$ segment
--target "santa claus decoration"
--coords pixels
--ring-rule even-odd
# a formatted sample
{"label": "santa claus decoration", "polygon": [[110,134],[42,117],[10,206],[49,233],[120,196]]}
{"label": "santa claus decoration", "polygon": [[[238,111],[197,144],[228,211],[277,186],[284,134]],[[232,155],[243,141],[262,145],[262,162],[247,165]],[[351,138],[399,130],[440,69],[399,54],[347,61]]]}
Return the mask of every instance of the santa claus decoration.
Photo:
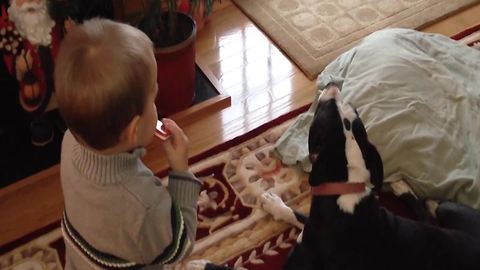
{"label": "santa claus decoration", "polygon": [[50,17],[47,0],[10,0],[10,5],[7,9],[3,6],[1,11],[0,28],[0,49],[3,54],[3,60],[8,70],[19,82],[18,96],[20,104],[24,110],[32,115],[31,132],[33,144],[39,146],[47,145],[53,138],[53,128],[45,115],[54,93],[53,71],[54,67],[54,61],[63,32],[63,23],[61,27]]}
{"label": "santa claus decoration", "polygon": [[62,138],[66,127],[56,108],[53,74],[55,61],[59,44],[70,28],[83,21],[93,17],[104,17],[112,19],[114,9],[111,0],[92,1],[76,0],[0,0],[0,148],[3,156],[0,160],[0,188],[53,165],[59,162]]}

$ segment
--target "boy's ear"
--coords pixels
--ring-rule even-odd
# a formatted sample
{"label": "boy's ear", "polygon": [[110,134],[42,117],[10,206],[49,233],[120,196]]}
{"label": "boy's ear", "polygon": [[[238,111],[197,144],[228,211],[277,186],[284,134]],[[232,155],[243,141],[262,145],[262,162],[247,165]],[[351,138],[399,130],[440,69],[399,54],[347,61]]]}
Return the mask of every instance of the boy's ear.
{"label": "boy's ear", "polygon": [[139,124],[140,116],[136,115],[130,122],[127,126],[122,134],[122,138],[121,139],[129,145],[132,146],[136,146],[138,137],[137,136],[137,132]]}

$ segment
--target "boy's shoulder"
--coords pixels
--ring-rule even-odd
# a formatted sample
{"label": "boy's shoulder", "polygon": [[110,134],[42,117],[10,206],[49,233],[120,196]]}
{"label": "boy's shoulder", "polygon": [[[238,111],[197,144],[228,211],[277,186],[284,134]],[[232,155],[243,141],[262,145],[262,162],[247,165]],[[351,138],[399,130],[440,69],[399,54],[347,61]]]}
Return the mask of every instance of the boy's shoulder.
{"label": "boy's shoulder", "polygon": [[170,209],[171,202],[171,198],[169,193],[166,188],[162,186],[156,177],[152,175],[148,176],[147,174],[144,175],[136,176],[135,179],[128,179],[122,182],[122,186],[126,193],[143,208],[149,210],[147,209],[162,207],[166,207],[166,209]]}
{"label": "boy's shoulder", "polygon": [[[159,204],[169,207],[171,199],[170,195],[166,188],[162,186],[159,179],[153,174],[151,170],[139,161],[135,166],[135,169],[131,169],[122,173],[121,180],[112,185],[112,183],[108,184],[101,189],[105,192],[110,192],[109,198],[118,202],[118,203],[128,205],[130,210],[138,211],[142,209],[147,210],[153,207],[158,207]],[[61,167],[61,171],[65,172],[72,171],[76,171],[73,159],[75,159],[75,148],[82,148],[69,129],[64,136],[62,146]],[[62,177],[62,182],[67,181],[69,185],[76,186],[72,189],[79,189],[78,185],[84,186],[86,191],[93,187],[88,184],[81,185],[82,181],[71,181],[72,178],[66,177]],[[84,182],[89,184],[89,181]]]}

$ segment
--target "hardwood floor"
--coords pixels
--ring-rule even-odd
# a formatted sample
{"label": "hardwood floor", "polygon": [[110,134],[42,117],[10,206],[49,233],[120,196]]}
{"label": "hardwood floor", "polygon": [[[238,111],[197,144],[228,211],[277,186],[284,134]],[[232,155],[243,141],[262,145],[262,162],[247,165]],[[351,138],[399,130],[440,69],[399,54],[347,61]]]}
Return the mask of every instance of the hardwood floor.
{"label": "hardwood floor", "polygon": [[[231,106],[222,110],[204,110],[198,114],[190,115],[180,114],[173,117],[185,131],[190,139],[190,155],[194,156],[216,145],[243,134],[279,116],[309,103],[315,94],[315,82],[308,80],[290,60],[242,13],[228,0],[224,0],[217,6],[204,30],[198,34],[197,45],[197,63],[208,69],[216,83],[231,96]],[[54,222],[60,218],[63,207],[63,201],[57,165],[5,188],[0,191],[0,246]],[[479,4],[423,29],[424,31],[440,33],[449,36],[470,26],[480,23],[480,4]],[[149,150],[144,162],[154,171],[158,171],[166,167],[166,162],[158,145],[154,142],[146,148]]]}

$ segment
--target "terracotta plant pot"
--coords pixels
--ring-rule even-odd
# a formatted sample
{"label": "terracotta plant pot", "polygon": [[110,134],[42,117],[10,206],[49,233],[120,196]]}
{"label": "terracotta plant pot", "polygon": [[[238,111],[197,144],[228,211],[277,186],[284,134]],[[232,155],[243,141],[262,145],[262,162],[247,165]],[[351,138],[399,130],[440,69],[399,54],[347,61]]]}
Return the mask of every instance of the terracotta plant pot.
{"label": "terracotta plant pot", "polygon": [[160,117],[164,117],[180,111],[191,106],[193,101],[195,91],[195,49],[196,27],[195,21],[189,16],[183,13],[177,13],[178,20],[176,25],[182,33],[180,33],[184,38],[180,43],[167,47],[155,47],[155,56],[157,61],[158,73],[158,86],[159,90],[156,99],[157,110]]}

